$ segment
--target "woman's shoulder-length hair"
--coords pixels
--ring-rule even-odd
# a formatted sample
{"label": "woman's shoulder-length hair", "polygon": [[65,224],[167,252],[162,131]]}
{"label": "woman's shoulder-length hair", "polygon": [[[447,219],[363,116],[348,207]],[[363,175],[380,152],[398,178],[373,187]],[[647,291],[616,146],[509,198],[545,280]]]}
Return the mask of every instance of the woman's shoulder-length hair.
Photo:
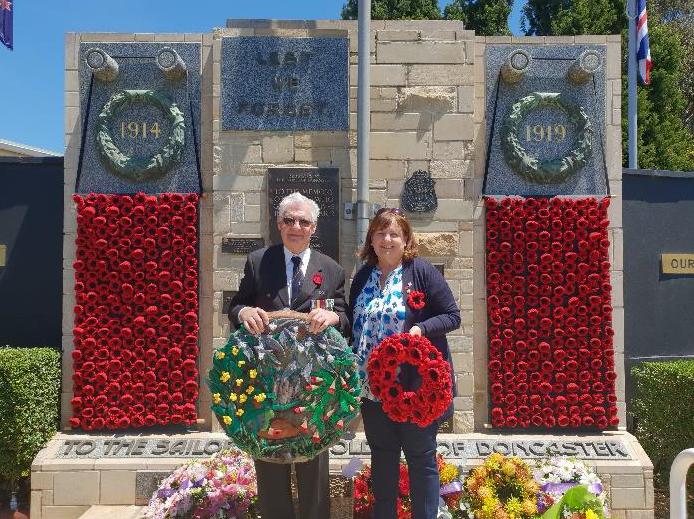
{"label": "woman's shoulder-length hair", "polygon": [[387,227],[393,222],[397,224],[402,231],[406,242],[402,260],[409,261],[418,255],[418,245],[410,224],[404,214],[398,209],[387,208],[380,210],[371,221],[369,225],[364,245],[358,252],[358,257],[363,261],[369,265],[374,265],[379,261],[371,243],[374,233]]}

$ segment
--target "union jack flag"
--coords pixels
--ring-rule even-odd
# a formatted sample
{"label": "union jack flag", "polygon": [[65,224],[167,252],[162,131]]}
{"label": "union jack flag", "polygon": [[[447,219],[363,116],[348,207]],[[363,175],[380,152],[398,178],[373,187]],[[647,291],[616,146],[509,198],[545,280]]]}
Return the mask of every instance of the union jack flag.
{"label": "union jack flag", "polygon": [[13,3],[8,0],[0,0],[0,41],[11,50],[13,49]]}
{"label": "union jack flag", "polygon": [[641,83],[646,85],[650,84],[650,72],[652,67],[652,63],[649,44],[647,17],[646,0],[637,0],[638,10],[638,14],[636,23],[637,29],[637,51],[638,73]]}

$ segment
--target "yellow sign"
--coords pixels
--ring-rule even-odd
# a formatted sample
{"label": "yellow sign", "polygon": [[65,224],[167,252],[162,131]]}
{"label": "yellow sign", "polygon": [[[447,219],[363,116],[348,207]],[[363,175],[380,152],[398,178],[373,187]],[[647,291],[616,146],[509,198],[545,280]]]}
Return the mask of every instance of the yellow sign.
{"label": "yellow sign", "polygon": [[676,254],[672,253],[661,255],[661,268],[663,274],[683,274],[694,275],[694,254],[680,253]]}
{"label": "yellow sign", "polygon": [[6,266],[6,245],[0,244],[0,267],[2,267]]}

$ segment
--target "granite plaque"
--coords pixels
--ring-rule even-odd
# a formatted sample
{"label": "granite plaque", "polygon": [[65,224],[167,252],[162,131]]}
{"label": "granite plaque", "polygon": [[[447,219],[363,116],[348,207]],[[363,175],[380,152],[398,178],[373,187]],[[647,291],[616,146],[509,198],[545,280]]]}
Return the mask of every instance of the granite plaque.
{"label": "granite plaque", "polygon": [[606,49],[605,45],[545,46],[500,44],[486,46],[486,101],[488,148],[483,194],[492,196],[517,195],[527,196],[582,195],[608,195],[604,150],[605,142],[605,61]]}
{"label": "granite plaque", "polygon": [[344,38],[311,37],[307,38],[273,37],[228,37],[222,39],[221,78],[221,90],[222,130],[314,130],[347,131],[349,124],[348,79],[349,75],[348,40]]}
{"label": "granite plaque", "polygon": [[115,43],[91,42],[81,44],[79,56],[80,96],[83,131],[76,189],[77,193],[132,193],[140,191],[153,194],[165,192],[200,192],[199,143],[200,93],[200,43]]}
{"label": "granite plaque", "polygon": [[[437,438],[438,449],[446,459],[478,459],[485,458],[494,452],[530,459],[556,455],[588,460],[629,460],[633,459],[622,441],[598,438],[542,440],[500,440],[458,437],[452,435]],[[221,450],[232,446],[231,442],[226,436],[220,435],[214,437],[194,438],[128,437],[129,436],[79,438],[63,440],[56,454],[57,458],[77,459],[90,458],[195,458],[208,457]],[[365,437],[351,439],[343,438],[329,449],[332,458],[370,457],[370,449]]]}
{"label": "granite plaque", "polygon": [[339,170],[335,168],[317,168],[306,167],[302,168],[268,168],[268,197],[270,213],[270,239],[272,243],[281,243],[281,238],[276,223],[277,209],[282,198],[291,193],[297,191],[316,202],[320,208],[320,213],[317,229],[311,240],[311,247],[329,256],[339,263]]}
{"label": "granite plaque", "polygon": [[222,238],[222,252],[225,253],[246,255],[251,252],[264,247],[264,238]]}

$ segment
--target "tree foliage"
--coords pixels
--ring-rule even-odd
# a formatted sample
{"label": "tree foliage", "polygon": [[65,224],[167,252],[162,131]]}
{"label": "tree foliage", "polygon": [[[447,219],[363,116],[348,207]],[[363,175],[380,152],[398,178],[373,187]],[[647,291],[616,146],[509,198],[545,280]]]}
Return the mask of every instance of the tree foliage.
{"label": "tree foliage", "polygon": [[682,80],[680,85],[686,103],[682,118],[684,124],[694,133],[694,0],[649,0],[648,7],[649,24],[656,23],[662,23],[668,25],[679,35],[680,41],[684,49],[684,55],[682,63]]}
{"label": "tree foliage", "polygon": [[[638,164],[640,168],[688,171],[694,171],[694,135],[682,122],[682,114],[687,104],[682,91],[684,50],[677,31],[668,25],[662,24],[649,27],[651,53],[655,65],[651,72],[651,85],[638,88]],[[626,151],[627,141],[626,96],[623,96],[623,146]],[[626,76],[623,81],[623,88],[626,88]],[[624,153],[625,163],[628,156]]]}
{"label": "tree foliage", "polygon": [[474,30],[479,35],[491,36],[496,35],[510,35],[508,20],[511,11],[513,0],[454,0],[444,8],[444,18],[451,20],[462,20],[466,29]]}
{"label": "tree foliage", "polygon": [[[372,19],[384,20],[387,19],[441,19],[441,14],[437,0],[371,0],[371,15]],[[343,19],[358,19],[358,0],[349,0],[344,6],[341,13]]]}
{"label": "tree foliage", "polygon": [[[638,88],[638,124],[639,166],[643,168],[679,170],[694,170],[694,135],[691,130],[694,125],[694,22],[693,12],[694,0],[652,0],[649,4],[649,28],[651,52],[654,65],[649,86]],[[527,34],[568,35],[591,34],[621,34],[623,45],[623,69],[626,73],[627,21],[625,14],[625,0],[529,0],[523,11],[523,23]],[[624,160],[627,163],[627,79],[624,73],[622,84],[622,116]]]}

